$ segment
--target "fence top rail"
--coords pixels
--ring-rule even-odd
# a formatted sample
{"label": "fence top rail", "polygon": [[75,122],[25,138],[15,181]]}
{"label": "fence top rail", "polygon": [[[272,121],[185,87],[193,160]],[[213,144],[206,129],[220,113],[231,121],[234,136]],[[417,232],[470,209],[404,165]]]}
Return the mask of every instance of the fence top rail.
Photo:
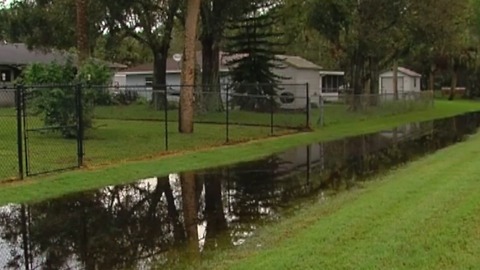
{"label": "fence top rail", "polygon": [[275,86],[279,87],[286,86],[297,86],[306,87],[308,83],[281,83],[277,84],[259,83],[230,83],[208,84],[151,84],[147,85],[143,84],[134,84],[130,85],[124,84],[117,84],[113,83],[107,84],[91,84],[87,82],[83,82],[81,83],[74,83],[44,84],[22,84],[20,83],[7,85],[7,87],[15,88],[19,86],[26,87],[45,87],[45,88],[49,87],[72,86],[76,86],[80,85],[84,87],[131,87],[138,88],[142,87],[147,88],[184,87],[203,87],[226,86],[248,86],[252,87],[257,86]]}

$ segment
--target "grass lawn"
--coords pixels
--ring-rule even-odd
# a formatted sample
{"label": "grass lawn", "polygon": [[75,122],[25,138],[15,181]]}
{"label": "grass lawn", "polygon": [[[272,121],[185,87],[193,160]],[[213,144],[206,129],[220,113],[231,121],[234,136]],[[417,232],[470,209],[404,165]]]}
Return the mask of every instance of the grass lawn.
{"label": "grass lawn", "polygon": [[[105,120],[94,121],[97,127],[86,134],[85,147],[85,161],[88,166],[96,166],[131,160],[148,159],[165,153],[165,134],[164,124],[160,122],[140,121]],[[30,167],[30,172],[34,174],[41,172],[75,166],[77,161],[76,140],[67,140],[56,134],[48,133],[28,132],[28,156]],[[191,135],[180,134],[176,131],[177,127],[176,123],[169,123],[169,152],[175,152],[221,145],[225,143],[225,127],[221,125],[209,124],[196,124],[195,129],[195,134]],[[17,158],[16,119],[12,117],[0,117],[0,156],[5,162],[0,165],[0,179],[15,177],[17,172]],[[229,138],[231,142],[240,142],[270,136],[270,127],[250,127],[230,126]],[[32,119],[29,128],[42,127],[40,119]],[[288,131],[275,128],[274,132],[279,135]]]}
{"label": "grass lawn", "polygon": [[440,151],[435,154],[409,164],[385,175],[374,181],[362,184],[353,191],[341,193],[322,202],[318,201],[304,207],[291,217],[280,222],[260,229],[255,237],[251,239],[242,247],[207,256],[207,260],[200,265],[196,265],[194,269],[453,269],[477,269],[480,264],[480,199],[478,195],[480,191],[480,161],[478,157],[480,150],[480,135],[476,134],[468,141]]}
{"label": "grass lawn", "polygon": [[[67,193],[98,188],[110,185],[132,182],[140,178],[165,175],[169,173],[200,169],[216,166],[226,165],[262,157],[300,145],[383,130],[414,121],[420,121],[450,116],[467,112],[480,110],[480,103],[464,101],[438,101],[433,109],[388,116],[363,116],[344,118],[345,121],[319,128],[312,132],[252,141],[245,144],[217,147],[223,144],[224,129],[213,125],[196,125],[197,132],[193,135],[176,135],[177,139],[172,139],[172,145],[177,145],[179,152],[166,156],[159,156],[159,151],[163,149],[162,129],[156,129],[162,123],[112,120],[98,120],[100,127],[91,134],[91,139],[86,142],[87,161],[93,163],[93,159],[114,164],[96,169],[92,167],[84,169],[28,179],[24,181],[3,184],[0,190],[0,205],[6,203],[36,201],[61,196]],[[249,127],[237,127],[231,135],[240,139],[265,137],[270,130],[265,128],[253,129]],[[45,140],[38,140],[36,151],[39,165],[51,152],[51,156],[58,156],[52,152],[64,147],[49,147],[53,142]],[[0,152],[10,151],[11,156],[16,141],[2,143],[6,134],[2,133],[3,127],[0,131]],[[142,154],[142,157],[153,157],[152,159],[126,162],[129,158],[135,158],[135,154]],[[60,163],[71,160],[71,155],[65,156],[56,159]],[[202,144],[197,151],[190,151],[192,146],[197,147]],[[4,124],[7,118],[0,119],[0,125]],[[175,127],[169,131],[176,133]]]}
{"label": "grass lawn", "polygon": [[[358,121],[378,117],[382,117],[402,113],[409,110],[422,110],[431,106],[422,102],[410,103],[405,103],[402,101],[392,102],[384,102],[378,106],[368,108],[359,113],[349,111],[345,104],[333,103],[326,103],[323,111],[324,117],[324,124],[327,125]],[[157,111],[146,104],[134,104],[126,106],[98,106],[95,110],[95,117],[99,119],[134,120],[152,120],[163,121],[165,117],[164,111]],[[271,121],[270,112],[262,113],[256,113],[238,110],[229,110],[229,123],[233,124],[270,126]],[[273,122],[274,126],[283,127],[305,127],[307,122],[306,112],[302,111],[294,111],[290,112],[282,111],[274,111]],[[195,114],[195,121],[201,123],[215,123],[226,124],[226,112],[209,112]],[[322,112],[319,108],[311,110],[311,124],[315,126]],[[167,110],[167,119],[172,122],[178,121],[178,109]],[[410,108],[405,108],[407,104]]]}

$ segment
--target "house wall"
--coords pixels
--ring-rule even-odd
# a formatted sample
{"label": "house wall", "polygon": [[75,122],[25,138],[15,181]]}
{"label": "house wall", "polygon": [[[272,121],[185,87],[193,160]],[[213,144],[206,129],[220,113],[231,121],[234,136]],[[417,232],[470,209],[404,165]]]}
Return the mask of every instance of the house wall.
{"label": "house wall", "polygon": [[277,100],[282,104],[281,107],[285,109],[296,109],[305,108],[307,100],[306,97],[306,84],[308,83],[310,99],[311,103],[319,103],[319,99],[317,98],[320,94],[320,80],[318,70],[304,69],[300,69],[289,66],[282,69],[277,69],[274,71],[277,75],[288,78],[281,80],[281,84],[286,84],[282,86],[283,89],[277,94],[281,95],[284,93],[288,92],[294,95],[296,97],[292,103],[283,103],[281,99]]}
{"label": "house wall", "polygon": [[[152,88],[149,82],[153,82],[153,73],[131,74],[126,74],[123,80],[123,73],[118,73],[115,77],[117,82],[119,83],[120,87],[125,86],[131,91],[137,91],[138,95],[150,101],[152,97]],[[180,74],[169,73],[166,77],[167,82],[166,83],[171,86],[171,90],[175,90],[179,92],[180,78]],[[172,100],[178,99],[178,97],[173,96],[169,96],[169,99]]]}
{"label": "house wall", "polygon": [[[420,77],[412,77],[400,72],[398,74],[398,86],[399,92],[409,92],[414,91],[418,92],[422,89],[420,88],[421,82]],[[393,71],[389,71],[380,75],[379,82],[379,88],[381,93],[393,94]]]}
{"label": "house wall", "polygon": [[[386,95],[394,94],[393,83],[393,77],[389,76],[382,76],[379,81],[379,84],[380,94],[388,94]],[[399,93],[401,93],[405,91],[405,77],[401,76],[398,76],[397,81],[397,88]]]}
{"label": "house wall", "polygon": [[[318,103],[319,101],[317,97],[320,95],[320,83],[318,70],[311,70],[297,69],[290,66],[285,68],[274,70],[274,74],[288,78],[281,80],[282,88],[279,93],[280,95],[285,92],[291,92],[296,98],[292,103],[284,104],[280,107],[287,109],[296,109],[305,108],[306,104],[306,83],[309,83],[309,91],[312,102]],[[147,78],[152,78],[152,73],[148,72],[140,74],[127,74],[119,72],[114,77],[114,84],[117,84],[121,87],[125,85],[131,90],[137,91],[140,96],[146,98],[147,100],[151,100],[151,87],[146,86]],[[170,90],[176,91],[180,91],[181,78],[179,73],[167,73],[167,85],[171,86]],[[226,76],[221,76],[221,84],[226,84],[230,82],[230,79]],[[178,100],[178,95],[168,96],[169,100]],[[224,96],[224,102],[226,101]]]}
{"label": "house wall", "polygon": [[[12,88],[14,80],[18,74],[17,70],[7,66],[4,66],[0,65],[0,107],[7,107],[14,106],[15,104],[15,92],[13,88]],[[3,81],[3,76],[5,76],[5,81]]]}

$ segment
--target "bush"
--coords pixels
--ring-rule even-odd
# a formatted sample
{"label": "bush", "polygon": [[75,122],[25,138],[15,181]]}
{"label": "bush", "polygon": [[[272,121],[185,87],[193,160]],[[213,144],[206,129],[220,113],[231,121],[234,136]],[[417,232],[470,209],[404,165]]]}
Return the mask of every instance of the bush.
{"label": "bush", "polygon": [[30,106],[35,114],[43,117],[45,126],[53,126],[58,127],[64,138],[76,138],[77,134],[76,129],[77,122],[76,99],[76,85],[81,84],[82,95],[83,119],[83,124],[86,129],[92,127],[92,118],[94,106],[96,100],[105,98],[103,93],[93,86],[98,85],[105,85],[109,82],[111,75],[108,67],[101,65],[92,61],[87,61],[79,70],[74,66],[72,61],[70,60],[63,64],[54,63],[46,64],[33,64],[27,67],[22,74],[22,79],[19,81],[27,87]]}
{"label": "bush", "polygon": [[138,93],[135,91],[130,91],[126,90],[128,91],[122,91],[118,92],[113,95],[113,104],[123,105],[127,105],[131,104],[135,102],[139,99]]}

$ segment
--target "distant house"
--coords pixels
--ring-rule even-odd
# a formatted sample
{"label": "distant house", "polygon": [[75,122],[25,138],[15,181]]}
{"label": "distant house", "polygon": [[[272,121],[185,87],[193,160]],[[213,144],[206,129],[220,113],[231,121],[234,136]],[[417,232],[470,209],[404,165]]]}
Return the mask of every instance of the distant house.
{"label": "distant house", "polygon": [[[0,106],[10,105],[14,104],[14,94],[10,91],[6,91],[5,88],[12,84],[20,75],[23,69],[30,64],[39,63],[50,63],[54,62],[61,63],[65,63],[72,55],[65,52],[57,51],[53,50],[49,51],[43,50],[29,50],[25,44],[19,43],[0,43],[0,89],[4,89],[0,93]],[[115,72],[127,66],[115,63],[106,63]]]}
{"label": "distant house", "polygon": [[321,97],[326,101],[337,101],[339,97],[339,92],[345,90],[345,71],[323,70],[320,73]]}
{"label": "distant house", "polygon": [[[321,68],[315,64],[298,56],[278,55],[278,58],[283,60],[284,64],[281,68],[275,69],[274,73],[287,79],[282,79],[280,83],[282,88],[278,93],[282,98],[279,99],[283,108],[291,109],[305,107],[306,103],[306,84],[308,83],[310,97],[319,96],[320,92],[320,84],[318,72]],[[124,85],[133,89],[137,89],[140,95],[143,90],[151,88],[153,81],[153,64],[149,63],[129,68],[116,73],[114,79],[114,83],[120,86]],[[172,92],[180,92],[181,61],[177,62],[172,58],[167,59],[167,84]],[[225,86],[230,82],[228,75],[229,69],[227,65],[228,61],[231,60],[231,56],[227,56],[224,52],[220,54],[220,66],[219,71],[221,84]],[[197,52],[197,62],[200,67],[202,63],[201,54]],[[150,95],[144,91],[146,98],[150,98]],[[313,103],[317,99],[312,99]]]}
{"label": "distant house", "polygon": [[[420,84],[421,86],[421,74],[403,67],[398,67],[397,77],[398,93],[413,92],[419,92],[421,89]],[[393,80],[394,74],[393,70],[389,70],[380,74],[379,79],[379,88],[381,94],[394,94]]]}

